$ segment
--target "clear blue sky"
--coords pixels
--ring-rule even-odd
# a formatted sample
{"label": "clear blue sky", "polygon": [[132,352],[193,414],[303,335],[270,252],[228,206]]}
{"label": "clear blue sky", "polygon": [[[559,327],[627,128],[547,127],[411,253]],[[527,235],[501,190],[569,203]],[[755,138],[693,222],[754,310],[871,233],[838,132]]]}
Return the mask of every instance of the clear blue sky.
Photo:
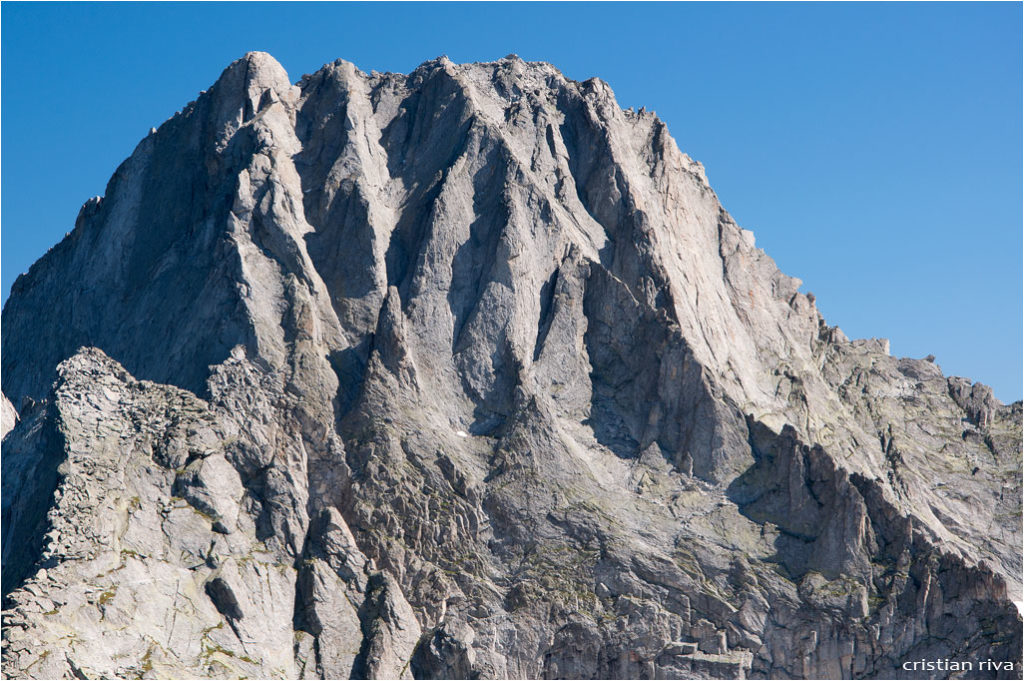
{"label": "clear blue sky", "polygon": [[1022,7],[1020,3],[604,4],[204,4],[2,3],[2,287],[5,300],[13,279],[70,230],[82,201],[103,192],[108,177],[144,135],[206,89],[228,63],[250,50],[268,50],[296,79],[341,56],[365,70],[408,72],[421,62],[445,53],[455,61],[495,60],[513,51],[528,60],[550,61],[575,80],[598,76],[612,84],[621,106],[645,106],[663,117],[681,148],[702,163],[725,206],[787,273],[802,278],[831,324],[839,324],[851,337],[888,336],[894,354],[917,357],[933,354],[946,372],[988,382],[1005,402],[1022,395]]}

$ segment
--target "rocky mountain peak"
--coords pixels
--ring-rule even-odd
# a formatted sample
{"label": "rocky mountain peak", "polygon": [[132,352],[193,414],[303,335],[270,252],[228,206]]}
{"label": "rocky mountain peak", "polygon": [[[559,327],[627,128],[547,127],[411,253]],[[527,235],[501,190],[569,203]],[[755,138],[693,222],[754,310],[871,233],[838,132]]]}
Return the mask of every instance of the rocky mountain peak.
{"label": "rocky mountain peak", "polygon": [[273,103],[282,101],[292,103],[299,93],[291,83],[285,70],[272,56],[264,52],[249,52],[245,56],[228,66],[206,96],[213,100],[211,106],[217,112],[214,117],[220,124],[226,136],[230,136],[240,127],[262,112]]}
{"label": "rocky mountain peak", "polygon": [[409,74],[367,74],[339,59],[294,84],[273,57],[256,51],[231,64],[211,88],[145,138],[115,173],[103,198],[86,202],[72,232],[17,281],[3,312],[3,392],[21,412],[3,445],[5,674],[22,676],[272,676],[334,678],[660,677],[685,678],[887,676],[910,654],[1017,660],[1021,621],[1011,601],[1020,590],[1020,404],[1002,406],[982,385],[944,375],[932,361],[892,358],[884,340],[848,340],[724,211],[699,164],[683,154],[655,114],[622,110],[603,80],[572,81],[548,64],[508,57],[492,63],[426,62]]}

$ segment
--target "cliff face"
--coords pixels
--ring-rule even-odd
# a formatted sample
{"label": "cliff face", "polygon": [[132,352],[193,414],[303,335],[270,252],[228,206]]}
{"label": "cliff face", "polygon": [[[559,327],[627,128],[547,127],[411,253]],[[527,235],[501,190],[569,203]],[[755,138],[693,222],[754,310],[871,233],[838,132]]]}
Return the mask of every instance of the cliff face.
{"label": "cliff face", "polygon": [[[1002,406],[983,385],[946,377],[929,361],[891,358],[883,341],[849,341],[722,209],[699,164],[683,154],[655,115],[621,110],[602,81],[570,82],[551,66],[510,57],[488,64],[425,63],[410,75],[363,73],[340,60],[293,85],[271,56],[255,52],[229,66],[215,85],[144,140],[115,173],[104,197],[86,202],[73,231],[17,281],[3,312],[3,390],[21,416],[3,442],[4,674],[20,677],[97,676],[445,678],[913,677],[900,664],[923,658],[1020,661],[1021,519],[1021,404]],[[4,402],[4,431],[16,420]]]}

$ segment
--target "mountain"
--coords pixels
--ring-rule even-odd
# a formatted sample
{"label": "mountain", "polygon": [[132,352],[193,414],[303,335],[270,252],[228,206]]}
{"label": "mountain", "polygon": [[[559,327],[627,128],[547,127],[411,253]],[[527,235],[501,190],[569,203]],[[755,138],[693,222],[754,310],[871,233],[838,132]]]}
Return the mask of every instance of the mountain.
{"label": "mountain", "polygon": [[[212,88],[142,140],[99,197],[85,202],[72,232],[16,281],[2,315],[3,452],[3,671],[8,677],[571,678],[931,678],[903,666],[923,659],[1020,664],[1021,642],[1021,403],[1003,406],[986,386],[943,374],[932,361],[890,357],[887,341],[847,339],[724,211],[699,164],[683,154],[655,114],[621,109],[604,81],[569,81],[554,66],[507,57],[494,63],[426,62],[409,75],[369,73],[339,60],[293,84],[272,56],[252,52],[229,66]],[[975,668],[967,676],[1017,678],[1019,671]]]}

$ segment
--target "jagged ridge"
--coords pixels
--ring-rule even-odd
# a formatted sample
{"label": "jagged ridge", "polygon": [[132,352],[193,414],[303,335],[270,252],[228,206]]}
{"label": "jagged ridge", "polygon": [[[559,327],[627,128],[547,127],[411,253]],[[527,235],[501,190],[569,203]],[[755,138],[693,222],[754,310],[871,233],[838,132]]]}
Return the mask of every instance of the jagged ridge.
{"label": "jagged ridge", "polygon": [[[1020,591],[1020,404],[1003,407],[981,386],[946,377],[928,361],[893,359],[880,342],[847,340],[723,211],[700,166],[680,152],[657,116],[620,110],[607,84],[566,80],[553,66],[508,58],[489,64],[455,65],[442,57],[408,74],[364,74],[340,60],[293,85],[270,55],[254,53],[231,65],[212,88],[140,143],[99,199],[86,203],[72,233],[16,283],[3,313],[3,391],[21,407],[22,422],[4,442],[5,672],[11,675],[134,674],[386,677],[886,676],[908,655],[1018,660],[1021,622],[1006,593]],[[141,612],[163,625],[132,629]]]}

